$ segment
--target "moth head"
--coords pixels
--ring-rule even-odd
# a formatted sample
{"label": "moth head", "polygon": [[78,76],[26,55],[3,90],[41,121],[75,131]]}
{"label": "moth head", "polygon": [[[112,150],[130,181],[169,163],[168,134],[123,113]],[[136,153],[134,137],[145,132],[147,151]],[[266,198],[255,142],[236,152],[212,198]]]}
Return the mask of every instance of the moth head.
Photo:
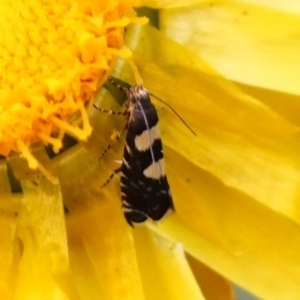
{"label": "moth head", "polygon": [[147,90],[141,85],[137,85],[129,88],[127,92],[127,96],[129,101],[130,102],[134,104],[139,101],[141,101],[144,99],[149,100],[149,95]]}

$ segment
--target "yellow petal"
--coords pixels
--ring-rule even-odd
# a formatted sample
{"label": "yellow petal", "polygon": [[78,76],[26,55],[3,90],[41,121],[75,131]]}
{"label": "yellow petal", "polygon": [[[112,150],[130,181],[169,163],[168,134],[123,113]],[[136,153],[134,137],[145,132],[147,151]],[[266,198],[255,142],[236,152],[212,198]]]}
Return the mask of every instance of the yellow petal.
{"label": "yellow petal", "polygon": [[[189,213],[182,218],[178,209],[178,214],[161,221],[158,225],[150,228],[174,241],[179,241],[183,243],[185,250],[202,262],[225,277],[243,287],[263,299],[296,299],[299,292],[299,268],[300,262],[298,254],[300,250],[299,228],[296,224],[279,214],[261,205],[249,197],[239,192],[224,186],[219,182],[207,175],[207,180],[198,174],[199,181],[195,179],[193,184],[189,184],[186,188],[199,192],[197,196],[179,198],[180,192],[173,183],[178,184],[179,180],[174,182],[170,176],[170,183],[173,189],[174,196]],[[205,207],[209,206],[212,213],[211,217],[219,225],[223,238],[226,242],[226,248],[221,244],[202,235],[199,226],[203,230],[210,225],[200,218],[202,213],[201,205]],[[194,171],[192,165],[187,165],[185,171],[181,170],[182,176],[197,175]],[[196,225],[193,221],[197,217],[199,221]],[[177,162],[181,158],[177,157]]]}
{"label": "yellow petal", "polygon": [[272,1],[274,0],[238,0],[234,2],[244,3],[248,3],[247,4],[260,6],[267,7],[275,9],[282,11],[285,11],[293,13],[299,13],[300,11],[300,5],[299,1],[295,0],[288,1],[280,0]]}
{"label": "yellow petal", "polygon": [[[18,236],[22,245],[23,252],[19,264],[18,275],[15,290],[15,299],[54,299],[67,299],[59,285],[64,285],[71,280],[68,267],[68,251],[61,196],[59,187],[51,184],[46,178],[40,179],[37,176],[34,181],[27,180],[22,182],[22,186],[24,194],[23,206],[19,217]],[[62,275],[65,279],[57,284],[56,277],[61,279]],[[76,289],[72,288],[72,295],[76,295]]]}
{"label": "yellow petal", "polygon": [[1,269],[0,276],[0,293],[4,299],[10,299],[14,292],[14,288],[18,270],[18,263],[22,252],[21,245],[16,235],[20,207],[21,197],[18,195],[12,196],[9,192],[10,187],[6,173],[6,167],[2,162],[0,172],[1,182],[1,186],[0,215],[0,235],[1,239],[0,258]]}
{"label": "yellow petal", "polygon": [[196,52],[220,72],[232,80],[248,84],[300,95],[300,91],[297,78],[299,73],[300,60],[299,59],[300,43],[298,37],[300,20],[298,3],[298,11],[278,11],[264,6],[264,2],[257,3],[257,6],[251,5],[250,1],[226,1],[221,3],[216,2],[183,8],[162,10],[160,16],[160,28],[170,37]]}
{"label": "yellow petal", "polygon": [[252,96],[269,107],[276,112],[281,115],[293,124],[297,125],[299,128],[300,122],[299,118],[300,104],[300,96],[290,94],[253,86],[242,84],[237,84],[243,91]]}
{"label": "yellow petal", "polygon": [[[92,299],[144,299],[141,281],[136,259],[130,228],[126,223],[121,210],[119,188],[113,182],[104,189],[100,189],[101,184],[105,181],[115,167],[114,159],[119,158],[121,153],[116,154],[113,148],[107,156],[99,162],[100,155],[110,140],[110,132],[107,127],[107,123],[111,116],[103,116],[95,109],[91,118],[91,124],[95,125],[92,136],[87,143],[76,145],[55,158],[55,168],[62,186],[62,191],[64,202],[69,212],[66,222],[68,235],[70,258],[70,267],[74,281],[80,288],[80,294],[84,300],[88,296]],[[104,90],[100,93],[107,95],[110,100],[112,96]],[[104,96],[103,102],[107,101]]]}
{"label": "yellow petal", "polygon": [[181,0],[157,0],[142,0],[143,6],[154,8],[158,8],[167,9],[177,7],[181,7],[190,6],[194,4],[203,3],[207,2],[205,1],[207,0],[191,0],[187,1]]}
{"label": "yellow petal", "polygon": [[133,232],[138,261],[144,292],[147,299],[155,299],[159,300],[168,299],[176,300],[183,299],[188,295],[189,299],[194,299],[205,300],[198,286],[186,260],[181,244],[175,244],[155,234],[144,227],[138,227],[137,225]]}
{"label": "yellow petal", "polygon": [[218,274],[200,262],[200,261],[189,255],[186,256],[197,281],[201,288],[206,300],[212,300],[216,299],[221,300],[234,300],[235,298],[233,289],[231,283],[223,277]]}
{"label": "yellow petal", "polygon": [[[97,198],[99,205],[92,207],[88,210],[81,208],[81,211],[71,212],[67,221],[69,236],[70,258],[71,269],[77,285],[81,287],[82,291],[82,297],[86,298],[88,294],[92,299],[139,299],[143,300],[144,298],[137,262],[135,258],[135,251],[129,226],[125,224],[125,220],[121,212],[118,196],[115,192],[115,197],[110,201],[99,194]],[[88,195],[85,201],[89,201]]]}

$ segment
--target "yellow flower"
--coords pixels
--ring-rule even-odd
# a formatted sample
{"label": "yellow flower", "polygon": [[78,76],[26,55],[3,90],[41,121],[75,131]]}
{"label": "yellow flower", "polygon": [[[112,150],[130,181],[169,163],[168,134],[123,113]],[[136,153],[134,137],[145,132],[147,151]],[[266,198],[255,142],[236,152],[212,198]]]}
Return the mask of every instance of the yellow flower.
{"label": "yellow flower", "polygon": [[[113,66],[113,75],[133,84],[132,72],[124,60],[115,61],[118,56],[128,56],[127,48],[122,48],[124,27],[137,20],[132,9],[133,1],[56,1],[45,0],[17,1],[4,0],[0,5],[1,27],[2,82],[1,99],[1,154],[6,156],[12,151],[21,153],[33,167],[37,166],[51,179],[58,176],[58,184],[54,184],[38,172],[31,171],[18,156],[8,155],[6,163],[2,162],[1,173],[0,259],[1,269],[0,293],[3,299],[182,299],[233,299],[229,279],[263,299],[297,299],[299,292],[299,214],[298,187],[299,183],[298,156],[297,81],[288,74],[297,74],[299,45],[297,38],[299,16],[283,10],[274,10],[260,2],[260,6],[241,2],[167,1],[144,0],[142,4],[159,8],[151,11],[152,20],[158,20],[160,31],[148,25],[131,24],[126,30],[125,45],[133,51],[133,57],[148,90],[167,101],[198,134],[195,138],[165,106],[159,113],[168,175],[177,212],[154,224],[150,223],[132,229],[126,224],[120,208],[119,181],[114,179],[106,188],[99,188],[117,165],[115,161],[122,157],[122,142],[118,143],[100,162],[98,157],[110,142],[113,131],[123,126],[124,120],[89,109],[98,87],[103,83]],[[63,138],[65,132],[80,141],[50,159],[43,147],[31,144],[39,141],[53,146],[56,152],[70,138]],[[100,89],[96,101],[102,108],[121,109],[106,89]],[[225,76],[237,82],[228,81],[213,69],[209,63]],[[64,215],[62,202],[69,212]],[[89,113],[89,119],[84,108],[85,103]]]}

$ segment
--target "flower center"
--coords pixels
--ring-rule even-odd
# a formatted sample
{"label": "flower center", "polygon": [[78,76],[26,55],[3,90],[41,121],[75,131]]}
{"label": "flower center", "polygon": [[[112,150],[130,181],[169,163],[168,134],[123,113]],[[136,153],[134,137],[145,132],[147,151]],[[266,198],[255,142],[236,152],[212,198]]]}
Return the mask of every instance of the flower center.
{"label": "flower center", "polygon": [[[98,86],[105,80],[104,75],[109,68],[116,56],[129,54],[119,49],[123,46],[123,36],[124,28],[131,21],[127,14],[132,14],[132,2],[117,1],[25,0],[1,0],[0,7],[0,104],[0,154],[6,156],[12,151],[18,152],[26,157],[31,167],[37,167],[38,163],[30,154],[28,148],[32,143],[40,141],[46,144],[52,144],[55,151],[59,150],[62,145],[61,140],[65,132],[80,140],[84,140],[90,135],[91,131],[84,103],[92,99]],[[70,121],[70,117],[79,111],[79,117]]]}

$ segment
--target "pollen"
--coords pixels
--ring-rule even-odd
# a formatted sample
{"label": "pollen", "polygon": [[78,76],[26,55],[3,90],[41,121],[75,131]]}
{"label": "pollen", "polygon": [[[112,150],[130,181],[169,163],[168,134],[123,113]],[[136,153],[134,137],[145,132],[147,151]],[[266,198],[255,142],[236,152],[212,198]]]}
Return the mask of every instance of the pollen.
{"label": "pollen", "polygon": [[0,154],[6,156],[13,152],[21,153],[28,161],[30,166],[34,167],[39,165],[29,151],[30,145],[37,142],[52,145],[54,150],[58,151],[62,145],[61,140],[65,133],[69,134],[80,140],[86,140],[92,130],[88,120],[87,111],[85,107],[89,107],[88,102],[93,100],[96,90],[104,81],[116,57],[130,55],[127,49],[122,49],[123,41],[124,27],[137,20],[132,9],[133,1],[121,1],[109,0],[105,1],[43,0],[1,0],[0,9],[0,120]]}

